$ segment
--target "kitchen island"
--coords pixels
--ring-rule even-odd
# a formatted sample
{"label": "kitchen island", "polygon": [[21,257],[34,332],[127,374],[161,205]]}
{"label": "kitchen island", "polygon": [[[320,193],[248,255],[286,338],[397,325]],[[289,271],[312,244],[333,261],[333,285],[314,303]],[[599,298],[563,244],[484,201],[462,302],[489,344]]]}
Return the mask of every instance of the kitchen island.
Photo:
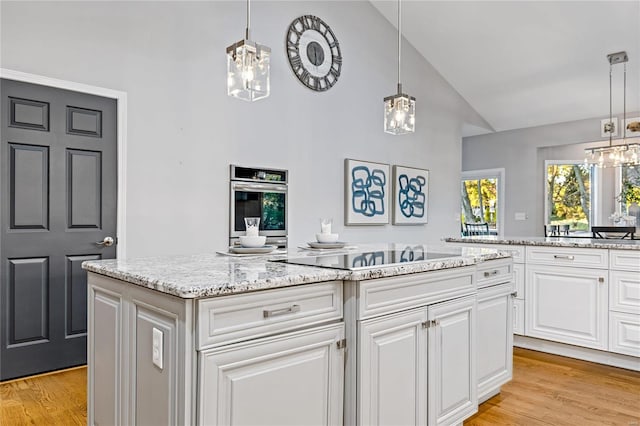
{"label": "kitchen island", "polygon": [[[284,262],[318,253],[292,251],[285,255],[240,258],[216,255],[84,262],[89,284],[88,349],[88,424],[275,424],[350,424],[458,424],[476,411],[478,402],[496,394],[512,373],[512,261],[508,253],[486,248],[430,248],[412,245],[382,246],[362,246],[355,257],[348,251],[329,252],[318,258],[319,266],[336,256],[368,259],[369,266],[343,269],[296,265]],[[391,265],[378,265],[374,260],[386,255],[395,257]]]}
{"label": "kitchen island", "polygon": [[512,252],[513,256],[517,294],[514,303],[514,345],[522,347],[640,371],[640,240],[628,240],[552,237],[511,237],[479,236],[446,238],[445,241],[456,246],[473,247],[491,247]]}

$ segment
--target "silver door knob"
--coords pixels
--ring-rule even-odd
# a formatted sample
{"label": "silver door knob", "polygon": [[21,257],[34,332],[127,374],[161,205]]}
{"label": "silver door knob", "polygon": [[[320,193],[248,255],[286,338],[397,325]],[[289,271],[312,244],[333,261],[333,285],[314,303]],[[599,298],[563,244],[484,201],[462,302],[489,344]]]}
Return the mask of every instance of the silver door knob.
{"label": "silver door knob", "polygon": [[108,236],[101,241],[95,242],[96,246],[97,245],[108,247],[112,246],[114,244],[114,240],[112,237]]}

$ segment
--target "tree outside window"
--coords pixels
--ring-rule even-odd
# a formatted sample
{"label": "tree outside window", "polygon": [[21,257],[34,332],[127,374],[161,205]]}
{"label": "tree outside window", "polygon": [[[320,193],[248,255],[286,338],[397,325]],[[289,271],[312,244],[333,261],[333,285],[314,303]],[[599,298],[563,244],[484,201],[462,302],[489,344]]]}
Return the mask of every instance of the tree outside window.
{"label": "tree outside window", "polygon": [[591,168],[582,164],[552,164],[547,166],[547,195],[546,212],[547,224],[554,225],[569,225],[569,231],[589,231],[590,227],[591,203]]}
{"label": "tree outside window", "polygon": [[462,181],[461,195],[462,202],[461,223],[488,223],[490,231],[497,231],[497,197],[498,179],[494,178],[486,178],[484,179],[471,179]]}
{"label": "tree outside window", "polygon": [[629,165],[621,167],[621,190],[617,197],[617,201],[620,203],[620,210],[623,216],[632,216],[636,217],[636,226],[640,226],[640,167]]}

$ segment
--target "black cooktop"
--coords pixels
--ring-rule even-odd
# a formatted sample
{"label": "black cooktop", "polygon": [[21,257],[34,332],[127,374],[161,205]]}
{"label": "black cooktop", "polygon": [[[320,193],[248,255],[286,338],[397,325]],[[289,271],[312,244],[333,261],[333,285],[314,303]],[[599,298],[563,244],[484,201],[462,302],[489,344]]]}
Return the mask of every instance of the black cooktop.
{"label": "black cooktop", "polygon": [[456,254],[448,253],[429,252],[424,250],[421,245],[414,248],[408,247],[403,250],[386,250],[346,253],[342,252],[333,254],[326,254],[296,258],[288,258],[277,261],[293,264],[320,267],[345,270],[354,270],[367,269],[375,267],[398,265],[409,262],[417,262],[458,256]]}

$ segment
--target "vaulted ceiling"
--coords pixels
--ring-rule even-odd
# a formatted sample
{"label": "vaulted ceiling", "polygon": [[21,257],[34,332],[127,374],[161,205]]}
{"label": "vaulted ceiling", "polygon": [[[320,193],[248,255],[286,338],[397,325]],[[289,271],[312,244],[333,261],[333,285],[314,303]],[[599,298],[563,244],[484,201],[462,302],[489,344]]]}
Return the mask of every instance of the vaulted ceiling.
{"label": "vaulted ceiling", "polygon": [[[625,49],[630,57],[627,66],[627,111],[640,111],[640,0],[626,1],[406,1],[402,3],[402,34],[415,47],[494,129],[486,129],[467,127],[465,136],[475,134],[536,126],[575,120],[609,116],[609,64],[605,55]],[[623,65],[615,65],[613,71],[614,114],[622,114]],[[372,4],[395,26],[397,21],[397,1],[371,0]],[[412,82],[407,81],[404,88],[409,92]]]}

